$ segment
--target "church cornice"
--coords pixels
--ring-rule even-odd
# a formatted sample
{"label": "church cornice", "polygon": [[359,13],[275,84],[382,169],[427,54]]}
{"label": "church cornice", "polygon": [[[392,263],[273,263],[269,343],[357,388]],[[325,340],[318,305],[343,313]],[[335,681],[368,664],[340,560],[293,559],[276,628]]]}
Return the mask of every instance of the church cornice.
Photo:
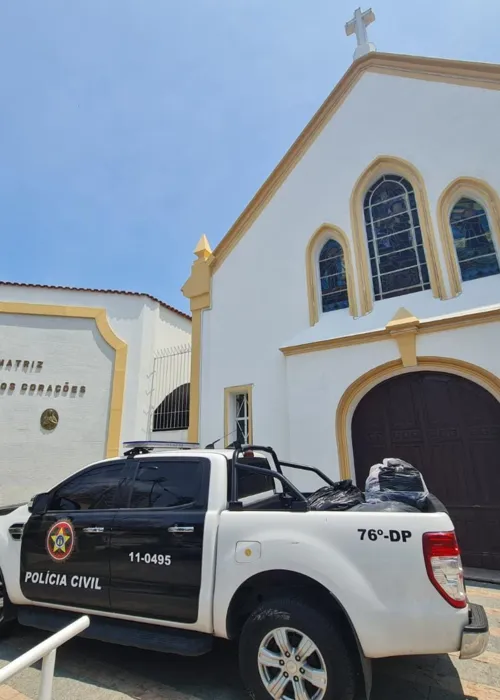
{"label": "church cornice", "polygon": [[375,73],[436,82],[495,90],[500,90],[500,64],[471,62],[466,61],[374,52],[370,52],[355,61],[346,72],[275,168],[214,250],[210,263],[212,274],[218,269],[278,190],[335,113],[339,109],[350,92],[365,73]]}
{"label": "church cornice", "polygon": [[415,343],[415,336],[445,331],[460,330],[468,327],[500,321],[500,305],[496,305],[425,319],[419,319],[403,308],[399,310],[395,317],[389,321],[385,327],[373,329],[347,335],[301,343],[297,345],[288,345],[279,348],[284,356],[291,356],[324,351],[358,345],[390,340],[395,340],[398,345],[401,357],[404,366],[412,366],[411,355],[416,356],[416,351],[410,352],[409,343]]}

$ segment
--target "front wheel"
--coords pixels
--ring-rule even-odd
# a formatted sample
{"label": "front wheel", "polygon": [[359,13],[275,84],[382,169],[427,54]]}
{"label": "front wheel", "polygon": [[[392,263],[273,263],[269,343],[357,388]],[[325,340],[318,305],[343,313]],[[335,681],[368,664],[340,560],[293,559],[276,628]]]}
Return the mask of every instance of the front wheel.
{"label": "front wheel", "polygon": [[9,599],[2,572],[0,571],[0,637],[4,637],[9,635],[15,625],[16,618],[15,609]]}
{"label": "front wheel", "polygon": [[240,673],[249,694],[256,700],[353,700],[356,688],[356,672],[352,657],[334,622],[306,603],[295,599],[277,599],[265,603],[255,610],[244,625],[240,638],[239,653]]}

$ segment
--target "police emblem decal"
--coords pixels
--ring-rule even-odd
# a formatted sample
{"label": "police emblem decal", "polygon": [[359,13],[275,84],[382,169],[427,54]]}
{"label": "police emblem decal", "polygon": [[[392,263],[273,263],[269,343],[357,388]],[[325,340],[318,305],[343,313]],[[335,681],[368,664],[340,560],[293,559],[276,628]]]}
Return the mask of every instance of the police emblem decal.
{"label": "police emblem decal", "polygon": [[60,562],[66,560],[71,554],[73,550],[75,542],[75,537],[72,525],[69,521],[58,521],[49,529],[46,542],[46,547],[49,554],[53,560]]}

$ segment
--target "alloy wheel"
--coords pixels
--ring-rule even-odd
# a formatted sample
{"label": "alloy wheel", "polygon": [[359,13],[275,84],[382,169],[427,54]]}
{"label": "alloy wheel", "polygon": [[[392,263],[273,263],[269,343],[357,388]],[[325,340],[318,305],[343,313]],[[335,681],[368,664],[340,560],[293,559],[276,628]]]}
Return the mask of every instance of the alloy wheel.
{"label": "alloy wheel", "polygon": [[327,672],[324,660],[317,646],[307,635],[293,628],[281,627],[273,630],[266,635],[259,646],[258,655],[258,666],[261,679],[270,697],[276,700],[321,700],[325,696],[327,685]]}

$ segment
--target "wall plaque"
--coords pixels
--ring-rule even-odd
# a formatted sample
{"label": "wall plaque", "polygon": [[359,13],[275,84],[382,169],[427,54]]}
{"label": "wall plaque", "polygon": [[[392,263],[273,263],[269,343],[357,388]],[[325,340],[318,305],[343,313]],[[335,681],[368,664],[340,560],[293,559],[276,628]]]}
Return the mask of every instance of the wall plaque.
{"label": "wall plaque", "polygon": [[53,431],[57,427],[59,420],[59,416],[57,411],[52,408],[48,408],[42,412],[40,420],[40,424],[43,429],[49,431]]}

